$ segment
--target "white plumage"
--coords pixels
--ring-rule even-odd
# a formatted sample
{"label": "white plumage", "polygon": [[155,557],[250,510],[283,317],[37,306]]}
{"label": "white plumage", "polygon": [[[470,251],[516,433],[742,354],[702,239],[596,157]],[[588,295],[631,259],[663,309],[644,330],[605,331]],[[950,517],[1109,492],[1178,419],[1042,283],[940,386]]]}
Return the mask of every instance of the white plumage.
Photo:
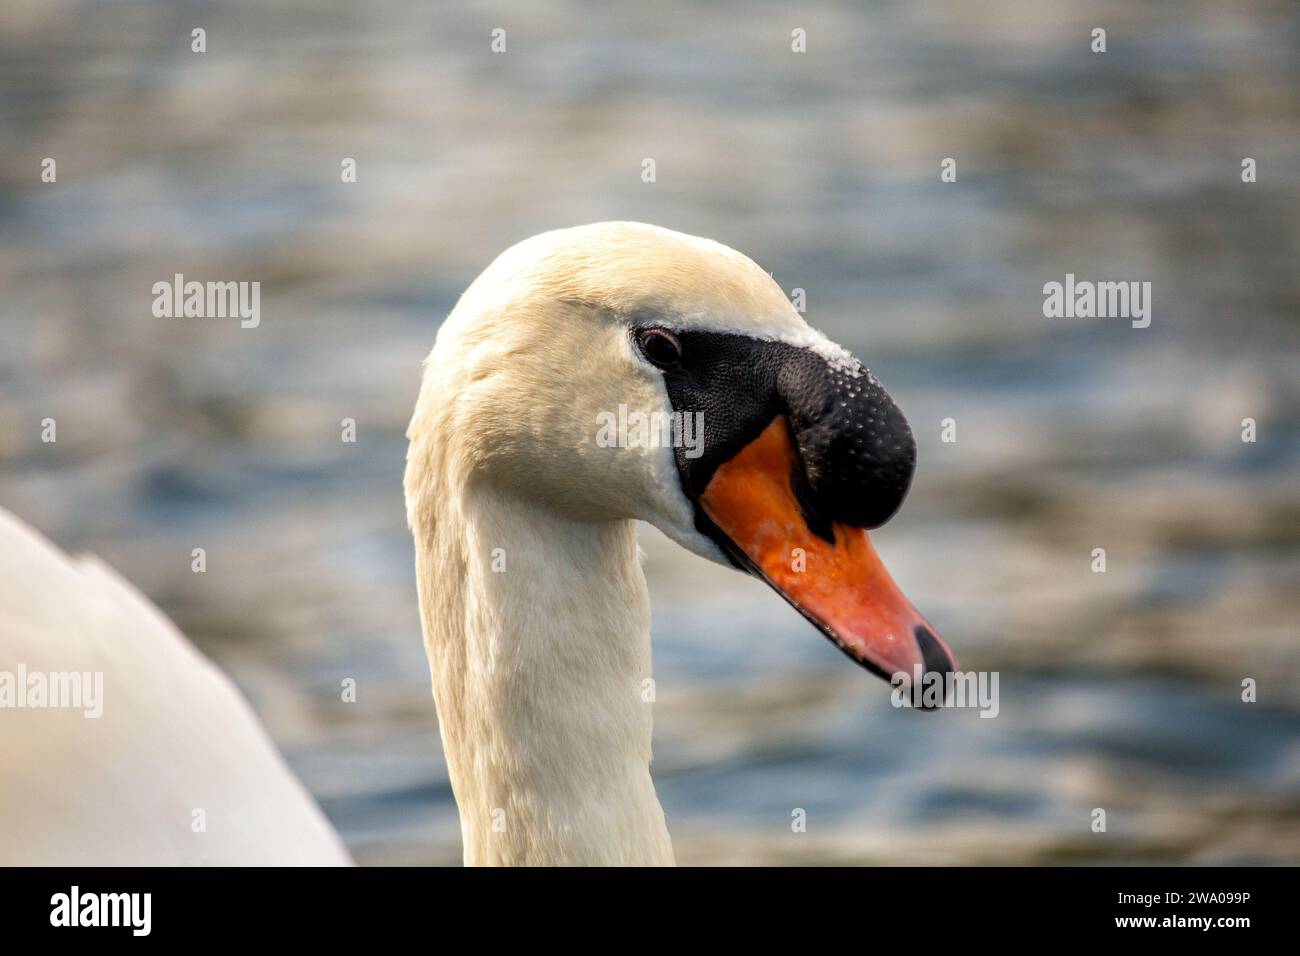
{"label": "white plumage", "polygon": [[[244,699],[227,678],[177,631],[160,611],[103,563],[91,557],[71,559],[7,512],[0,510],[0,671],[38,673],[103,673],[102,715],[88,718],[80,708],[0,708],[0,865],[35,865],[348,864],[348,854],[309,794],[291,774]],[[195,811],[201,811],[206,832],[194,832]]]}

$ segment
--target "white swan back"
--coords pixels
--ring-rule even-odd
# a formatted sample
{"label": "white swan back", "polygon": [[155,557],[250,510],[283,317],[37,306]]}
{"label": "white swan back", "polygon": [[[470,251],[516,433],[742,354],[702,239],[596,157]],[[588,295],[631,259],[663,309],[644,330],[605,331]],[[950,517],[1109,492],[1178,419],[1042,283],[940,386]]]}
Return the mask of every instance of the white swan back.
{"label": "white swan back", "polygon": [[[189,643],[157,608],[104,564],[93,558],[71,559],[17,519],[0,508],[0,865],[335,865],[351,863],[345,849],[308,793],[290,772],[250,708],[233,684]],[[79,681],[82,707],[17,706],[40,702],[39,685],[48,684],[45,699],[73,696]],[[102,700],[94,700],[95,674],[102,674]]]}

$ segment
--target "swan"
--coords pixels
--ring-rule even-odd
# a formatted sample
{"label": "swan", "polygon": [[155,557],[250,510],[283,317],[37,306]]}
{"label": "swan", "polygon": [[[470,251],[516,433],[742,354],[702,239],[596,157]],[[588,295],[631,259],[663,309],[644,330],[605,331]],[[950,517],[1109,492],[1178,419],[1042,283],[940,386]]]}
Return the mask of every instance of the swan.
{"label": "swan", "polygon": [[[852,660],[879,676],[955,671],[950,649],[896,587],[866,534],[893,516],[910,487],[916,446],[905,418],[874,376],[858,360],[806,324],[771,276],[743,254],[712,241],[640,223],[608,222],[543,233],[507,249],[471,284],[437,332],[409,427],[404,492],[414,547],[419,609],[441,739],[459,812],[466,865],[672,865],[674,852],[651,777],[650,610],[634,523],[646,520],[689,551],[756,577],[772,587]],[[104,672],[103,715],[93,720],[76,711],[1,709],[0,862],[347,864],[349,855],[233,686],[136,590],[95,559],[71,560],[14,518],[0,513],[0,671],[17,661],[30,670]],[[682,441],[686,421],[700,423],[699,441]],[[202,808],[207,831],[193,833],[192,814]]]}
{"label": "swan", "polygon": [[351,862],[346,849],[304,787],[294,778],[251,709],[230,680],[192,646],[156,607],[109,567],[91,556],[72,560],[7,511],[0,509],[0,865],[343,865]]}

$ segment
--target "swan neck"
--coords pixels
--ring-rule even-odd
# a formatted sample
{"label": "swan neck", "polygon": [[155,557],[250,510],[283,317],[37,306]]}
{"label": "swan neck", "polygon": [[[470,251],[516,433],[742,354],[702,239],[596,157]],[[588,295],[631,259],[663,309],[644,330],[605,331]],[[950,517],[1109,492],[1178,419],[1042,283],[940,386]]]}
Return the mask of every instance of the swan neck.
{"label": "swan neck", "polygon": [[422,616],[444,748],[459,808],[467,864],[582,865],[672,863],[671,845],[649,773],[652,722],[649,602],[632,521],[582,522],[499,489],[478,487],[445,504],[432,528],[416,528]]}

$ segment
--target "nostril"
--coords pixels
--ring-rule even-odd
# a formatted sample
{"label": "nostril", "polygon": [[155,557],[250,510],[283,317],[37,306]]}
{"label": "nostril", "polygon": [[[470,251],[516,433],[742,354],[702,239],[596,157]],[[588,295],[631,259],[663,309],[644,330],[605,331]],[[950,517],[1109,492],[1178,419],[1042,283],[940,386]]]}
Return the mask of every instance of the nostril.
{"label": "nostril", "polygon": [[816,506],[814,496],[801,462],[796,461],[791,472],[791,486],[802,516],[810,531],[832,544],[835,545],[835,535],[832,521],[825,517]]}

